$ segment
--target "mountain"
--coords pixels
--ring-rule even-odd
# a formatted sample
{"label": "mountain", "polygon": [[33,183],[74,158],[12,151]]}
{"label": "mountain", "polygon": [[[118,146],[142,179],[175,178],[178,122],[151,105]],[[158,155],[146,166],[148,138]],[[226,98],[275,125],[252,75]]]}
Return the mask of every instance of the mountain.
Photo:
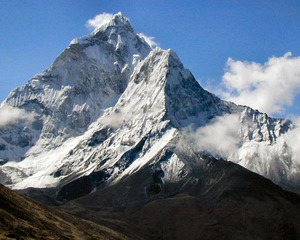
{"label": "mountain", "polygon": [[[168,150],[182,148],[189,153],[203,154],[221,159],[228,149],[197,148],[198,144],[206,141],[208,137],[196,138],[192,133],[225,119],[238,132],[232,135],[236,148],[234,154],[225,154],[226,158],[268,178],[286,188],[295,189],[299,184],[300,168],[289,146],[282,137],[297,127],[288,120],[272,118],[251,108],[224,101],[203,89],[195,79],[189,70],[185,69],[174,51],[157,48],[151,49],[145,40],[133,28],[126,17],[118,12],[109,23],[104,24],[87,36],[73,40],[48,69],[32,78],[26,85],[15,89],[1,105],[2,109],[8,108],[17,109],[30,116],[0,127],[0,157],[2,161],[0,179],[2,183],[15,189],[24,190],[32,194],[38,190],[61,202],[68,201],[119,183],[148,167],[163,182],[179,183],[190,175],[197,164],[204,164],[202,158],[184,157],[176,151]],[[259,151],[273,145],[279,150],[277,155],[269,155],[264,159]],[[229,140],[225,134],[217,144],[221,146],[228,144]],[[211,134],[216,139],[221,136],[218,131]],[[160,191],[155,184],[153,191]]]}
{"label": "mountain", "polygon": [[115,239],[113,240],[122,239],[130,239],[123,235],[104,226],[97,225],[91,222],[80,219],[76,217],[43,205],[19,194],[7,188],[0,184],[0,238],[3,239],[69,239]]}

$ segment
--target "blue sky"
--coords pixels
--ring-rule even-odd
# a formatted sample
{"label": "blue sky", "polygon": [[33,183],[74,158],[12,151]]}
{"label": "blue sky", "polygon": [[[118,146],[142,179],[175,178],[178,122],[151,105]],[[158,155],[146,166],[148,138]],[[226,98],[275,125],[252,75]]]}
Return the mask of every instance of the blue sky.
{"label": "blue sky", "polygon": [[[85,27],[86,21],[103,12],[114,13],[121,11],[129,18],[136,31],[145,33],[149,36],[154,36],[160,47],[166,49],[171,48],[175,50],[186,68],[190,69],[194,76],[203,86],[213,90],[217,93],[225,71],[229,71],[228,77],[235,77],[243,72],[252,71],[253,66],[244,61],[264,64],[270,57],[275,56],[279,59],[288,52],[293,52],[290,60],[300,56],[300,1],[245,1],[241,0],[231,1],[224,0],[216,1],[153,1],[112,1],[84,1],[74,0],[30,1],[0,0],[0,101],[4,100],[13,88],[23,85],[33,76],[48,67],[70,42],[74,38],[85,35],[91,31]],[[269,111],[275,116],[285,117],[291,114],[300,116],[300,96],[289,88],[286,95],[290,95],[292,91],[295,96],[290,107],[283,106],[281,111]],[[230,56],[233,60],[225,70],[227,61]],[[239,63],[243,64],[241,69],[235,70]],[[294,87],[299,89],[299,82],[296,82]],[[231,89],[233,94],[241,89]],[[275,75],[270,74],[265,77],[269,79]],[[232,88],[233,80],[227,85]],[[293,61],[294,66],[298,66],[296,61]],[[227,97],[231,101],[234,97]],[[295,69],[295,77],[298,73]]]}

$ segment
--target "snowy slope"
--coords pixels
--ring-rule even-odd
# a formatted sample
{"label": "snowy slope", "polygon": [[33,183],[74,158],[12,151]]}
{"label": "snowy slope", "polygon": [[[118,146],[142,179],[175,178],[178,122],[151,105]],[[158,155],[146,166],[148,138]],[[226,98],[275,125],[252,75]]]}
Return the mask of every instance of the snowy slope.
{"label": "snowy slope", "polygon": [[[97,29],[90,35],[73,40],[69,46],[54,62],[51,66],[42,73],[33,77],[25,86],[15,89],[2,104],[2,108],[8,105],[20,108],[34,114],[34,121],[20,121],[16,124],[0,127],[0,158],[7,162],[1,166],[0,181],[16,189],[59,187],[62,198],[67,198],[70,191],[75,188],[76,181],[87,181],[88,185],[85,195],[101,184],[113,184],[129,176],[147,166],[153,166],[154,171],[162,171],[161,180],[175,182],[180,180],[198,164],[171,149],[179,148],[192,153],[199,151],[233,161],[274,181],[285,186],[296,186],[300,179],[300,169],[288,146],[282,137],[295,127],[290,121],[271,118],[264,114],[244,106],[239,106],[222,100],[202,88],[172,50],[163,50],[159,48],[152,50],[149,46],[134,30],[127,19],[120,13],[115,15],[111,21]],[[216,120],[227,116],[232,116],[238,120],[232,124],[238,133],[235,137],[237,146],[235,154],[221,155],[218,149],[201,148],[196,144],[204,140],[190,133],[209,126]],[[267,147],[279,149],[274,156],[270,155],[265,159],[258,153]],[[219,132],[213,132],[217,137]]]}
{"label": "snowy slope", "polygon": [[[85,132],[88,126],[98,118],[108,106],[113,106],[126,87],[128,82],[129,77],[138,59],[142,59],[147,56],[151,49],[145,41],[143,41],[133,29],[127,19],[120,14],[116,14],[112,21],[98,29],[91,35],[82,40],[73,40],[67,49],[64,50],[61,54],[48,69],[32,78],[25,86],[15,89],[3,103],[14,107],[18,107],[30,112],[36,112],[36,119],[32,124],[32,128],[38,131],[30,130],[31,135],[27,137],[29,142],[28,145],[34,145],[37,140],[47,139],[41,144],[43,148],[51,149],[61,145],[63,141],[70,137],[77,136]],[[25,145],[20,136],[19,140],[6,142],[19,146]],[[23,156],[19,156],[13,160],[18,160]]]}

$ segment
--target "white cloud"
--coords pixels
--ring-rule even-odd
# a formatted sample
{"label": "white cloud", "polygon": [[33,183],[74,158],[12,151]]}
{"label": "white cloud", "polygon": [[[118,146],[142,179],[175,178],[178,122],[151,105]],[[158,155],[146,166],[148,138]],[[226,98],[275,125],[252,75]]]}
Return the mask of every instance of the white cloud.
{"label": "white cloud", "polygon": [[293,119],[293,123],[297,126],[294,129],[288,132],[282,136],[284,139],[288,147],[289,146],[291,149],[293,154],[292,157],[294,162],[298,164],[299,168],[300,166],[300,149],[299,145],[300,141],[300,117],[296,118],[298,119]]}
{"label": "white cloud", "polygon": [[286,107],[292,105],[296,96],[300,93],[300,57],[292,57],[292,53],[288,52],[283,57],[271,57],[266,63],[262,64],[254,62],[240,61],[236,61],[230,58],[227,60],[227,72],[224,74],[222,83],[224,87],[220,92],[222,97],[227,100],[234,102],[238,104],[247,105],[253,108],[269,114],[276,113],[284,113]]}
{"label": "white cloud", "polygon": [[228,115],[217,117],[213,120],[207,125],[203,127],[193,130],[192,128],[188,128],[184,130],[184,135],[185,139],[193,145],[196,150],[208,152],[217,157],[221,157],[227,159],[236,154],[238,150],[241,139],[241,133],[240,129],[242,128],[241,123],[240,125],[239,115],[231,114],[233,115]]}
{"label": "white cloud", "polygon": [[2,127],[8,125],[12,125],[18,123],[18,122],[24,120],[22,121],[32,122],[34,119],[35,114],[33,113],[29,113],[22,109],[13,107],[7,105],[3,105],[0,109],[0,127]]}
{"label": "white cloud", "polygon": [[155,42],[154,37],[148,36],[143,33],[138,33],[139,36],[144,39],[146,43],[148,43],[151,48],[153,48],[159,45],[159,44]]}
{"label": "white cloud", "polygon": [[104,125],[111,126],[109,127],[117,128],[121,127],[124,123],[130,116],[130,114],[123,114],[119,111],[120,112],[111,112],[107,115],[106,116],[101,118],[100,123]]}
{"label": "white cloud", "polygon": [[90,19],[86,22],[86,27],[90,29],[95,29],[100,27],[105,24],[106,24],[112,20],[114,15],[109,13],[104,12],[104,13],[96,15],[94,18]]}

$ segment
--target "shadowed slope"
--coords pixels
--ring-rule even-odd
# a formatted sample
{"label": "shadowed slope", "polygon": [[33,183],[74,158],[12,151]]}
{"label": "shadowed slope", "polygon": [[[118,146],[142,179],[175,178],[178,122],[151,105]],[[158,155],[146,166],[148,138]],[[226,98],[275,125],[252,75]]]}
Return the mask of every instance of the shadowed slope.
{"label": "shadowed slope", "polygon": [[[131,231],[135,232],[148,239],[279,239],[298,239],[300,235],[300,199],[299,195],[285,191],[280,187],[265,178],[246,169],[236,164],[203,156],[195,157],[195,165],[192,171],[179,182],[175,183],[165,181],[163,175],[159,175],[153,166],[146,166],[138,172],[114,185],[95,192],[84,197],[70,202],[62,208],[79,216],[101,224],[106,218],[106,225],[115,229],[124,228],[124,224],[117,224],[116,218],[126,221]],[[111,216],[110,212],[114,212],[111,221],[107,221]],[[181,155],[182,160],[189,157]]]}
{"label": "shadowed slope", "polygon": [[79,219],[76,217],[43,205],[35,201],[21,195],[1,185],[0,186],[0,238],[3,239],[116,239],[129,239],[126,237],[108,228],[94,224],[94,223]]}

